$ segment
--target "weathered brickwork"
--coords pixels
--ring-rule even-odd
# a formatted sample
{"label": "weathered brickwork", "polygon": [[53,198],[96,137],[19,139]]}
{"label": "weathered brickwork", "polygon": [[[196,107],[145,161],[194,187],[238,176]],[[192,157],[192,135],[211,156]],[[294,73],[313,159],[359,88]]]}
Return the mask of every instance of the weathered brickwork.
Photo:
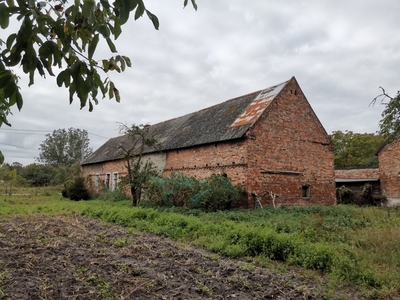
{"label": "weathered brickwork", "polygon": [[383,195],[396,201],[400,200],[400,141],[398,140],[386,145],[379,153],[379,168],[381,187],[381,191]]}
{"label": "weathered brickwork", "polygon": [[295,81],[291,81],[269,107],[253,128],[248,133],[248,152],[249,178],[248,191],[254,191],[261,197],[263,205],[273,203],[269,193],[278,194],[274,204],[287,206],[310,205],[330,205],[335,204],[335,194],[333,150],[329,138],[299,87]]}
{"label": "weathered brickwork", "polygon": [[[109,161],[100,163],[85,165],[82,168],[82,172],[84,176],[91,180],[96,190],[101,189],[101,185],[106,184],[107,180],[108,173],[109,175],[109,188],[114,189],[120,180],[120,176],[126,176],[127,174],[126,164],[125,160],[116,160],[114,161]],[[154,154],[143,155],[143,162],[149,159],[153,161],[153,162],[160,171],[161,172],[165,168],[166,160],[166,153],[158,153]],[[97,179],[96,180],[97,175],[100,180],[100,184],[96,183]],[[117,182],[115,182],[114,174],[117,174]]]}
{"label": "weathered brickwork", "polygon": [[336,169],[335,172],[335,178],[348,179],[379,179],[379,168],[376,168],[373,167],[369,168],[362,168],[342,169]]}
{"label": "weathered brickwork", "polygon": [[247,170],[247,163],[246,144],[244,140],[239,140],[235,141],[218,143],[170,151],[167,152],[167,163],[164,171],[164,175],[168,175],[174,172],[180,172],[189,176],[194,176],[200,178],[204,178],[214,174],[226,174],[232,181],[234,185],[240,185],[246,188]]}

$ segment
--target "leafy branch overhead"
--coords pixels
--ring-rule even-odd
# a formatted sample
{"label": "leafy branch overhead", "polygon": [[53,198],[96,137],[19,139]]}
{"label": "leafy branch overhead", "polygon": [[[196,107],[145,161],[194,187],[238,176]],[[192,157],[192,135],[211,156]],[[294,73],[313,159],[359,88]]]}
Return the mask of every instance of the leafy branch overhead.
{"label": "leafy branch overhead", "polygon": [[[105,40],[111,53],[118,53],[114,42],[122,32],[122,26],[128,21],[131,16],[136,20],[145,15],[150,19],[156,30],[159,28],[159,19],[145,7],[144,0],[116,0],[112,2],[108,0],[75,0],[71,1],[63,0],[45,0],[41,1],[29,0],[0,0],[0,29],[7,29],[12,22],[20,24],[20,29],[9,35],[6,40],[0,40],[0,126],[4,123],[9,125],[7,117],[11,109],[15,104],[20,111],[23,105],[23,98],[13,68],[20,68],[29,78],[29,86],[35,83],[35,74],[45,77],[57,75],[57,86],[63,86],[69,90],[69,102],[73,102],[75,95],[79,98],[81,108],[89,105],[89,111],[93,111],[93,104],[98,104],[98,94],[104,97],[115,98],[118,103],[120,99],[119,92],[115,84],[106,73],[113,71],[121,72],[132,65],[128,56],[114,54],[111,58],[95,59],[96,49],[100,40]],[[196,0],[191,0],[193,7],[197,9]],[[184,7],[188,4],[188,0],[184,0]]]}

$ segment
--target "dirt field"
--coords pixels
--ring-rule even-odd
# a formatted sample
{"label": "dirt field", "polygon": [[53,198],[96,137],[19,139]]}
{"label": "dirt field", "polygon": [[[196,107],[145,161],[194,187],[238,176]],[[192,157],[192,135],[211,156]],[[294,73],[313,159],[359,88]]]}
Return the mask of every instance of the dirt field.
{"label": "dirt field", "polygon": [[221,258],[209,252],[148,234],[131,234],[126,232],[125,228],[82,217],[54,217],[32,216],[30,217],[15,217],[9,220],[0,222],[0,299],[130,299],[303,299],[320,299],[316,294],[316,287],[291,275],[279,276],[265,269],[257,268],[243,261]]}

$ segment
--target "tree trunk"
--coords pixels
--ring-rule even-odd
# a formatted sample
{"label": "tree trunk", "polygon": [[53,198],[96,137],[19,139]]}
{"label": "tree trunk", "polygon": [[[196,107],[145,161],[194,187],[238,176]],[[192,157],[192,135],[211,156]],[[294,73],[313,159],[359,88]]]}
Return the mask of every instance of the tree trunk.
{"label": "tree trunk", "polygon": [[133,206],[137,206],[138,201],[136,188],[135,187],[131,187],[132,203]]}

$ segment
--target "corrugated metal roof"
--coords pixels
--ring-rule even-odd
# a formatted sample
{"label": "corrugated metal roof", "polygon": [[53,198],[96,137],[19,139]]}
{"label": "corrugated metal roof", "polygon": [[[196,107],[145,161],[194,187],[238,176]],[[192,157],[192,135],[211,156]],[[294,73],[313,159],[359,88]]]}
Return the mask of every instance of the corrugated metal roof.
{"label": "corrugated metal roof", "polygon": [[[184,148],[204,144],[213,143],[235,139],[242,138],[247,131],[262,114],[277,94],[281,91],[288,81],[274,86],[267,89],[235,98],[202,110],[150,126],[149,135],[155,138],[163,144],[163,150],[168,150]],[[80,164],[84,165],[120,159],[122,158],[124,152],[120,145],[129,145],[130,142],[128,136],[119,136],[109,140]],[[155,151],[151,149],[145,149],[147,153]]]}

